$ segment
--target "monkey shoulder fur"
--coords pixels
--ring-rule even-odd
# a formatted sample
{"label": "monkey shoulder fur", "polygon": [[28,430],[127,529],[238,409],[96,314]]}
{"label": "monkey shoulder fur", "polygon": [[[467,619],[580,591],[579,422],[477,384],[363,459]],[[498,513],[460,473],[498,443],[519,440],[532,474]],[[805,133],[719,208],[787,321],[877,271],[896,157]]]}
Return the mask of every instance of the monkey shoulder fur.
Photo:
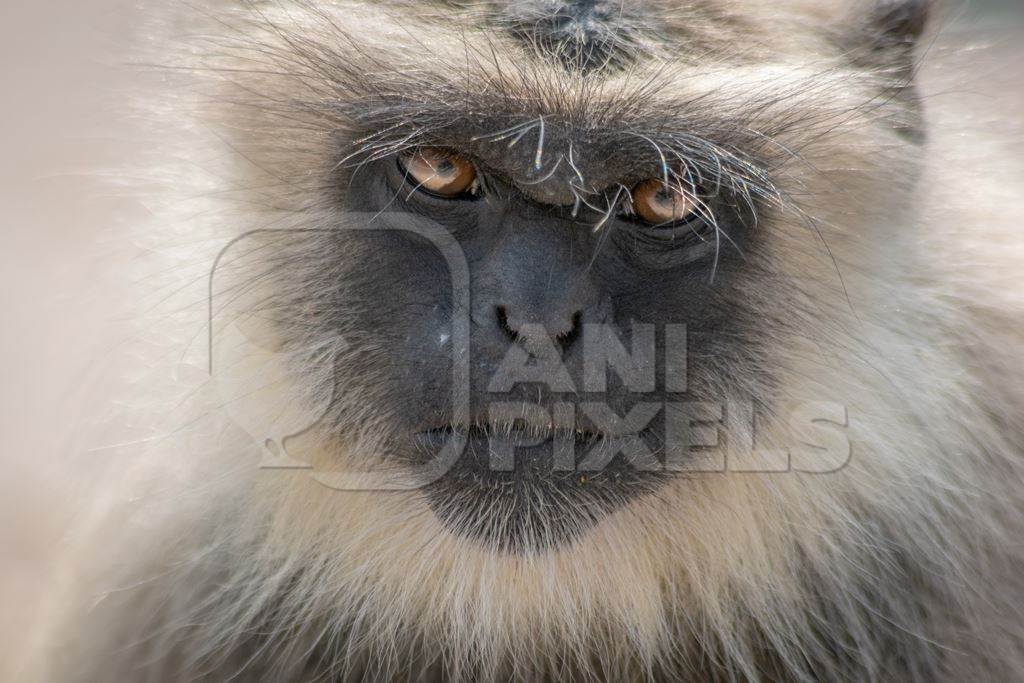
{"label": "monkey shoulder fur", "polygon": [[133,188],[153,213],[132,236],[145,247],[140,330],[133,381],[121,392],[117,419],[149,430],[115,450],[69,539],[29,674],[45,681],[565,681],[908,681],[1015,680],[1024,668],[1022,509],[1024,294],[1024,142],[1008,113],[967,92],[1001,69],[990,51],[967,52],[927,1],[745,3],[728,0],[267,0],[151,8],[141,62],[160,65],[136,99],[154,143],[139,151]]}

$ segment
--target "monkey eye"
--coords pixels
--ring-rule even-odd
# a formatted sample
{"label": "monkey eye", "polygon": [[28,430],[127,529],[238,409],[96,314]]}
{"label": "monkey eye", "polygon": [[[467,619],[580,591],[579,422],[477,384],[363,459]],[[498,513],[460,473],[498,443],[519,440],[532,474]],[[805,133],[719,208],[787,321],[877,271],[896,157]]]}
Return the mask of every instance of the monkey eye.
{"label": "monkey eye", "polygon": [[439,197],[453,199],[475,192],[477,185],[477,172],[472,162],[456,153],[439,148],[419,148],[399,155],[399,164],[409,180],[420,190]]}
{"label": "monkey eye", "polygon": [[632,191],[632,210],[635,215],[647,223],[657,226],[684,222],[696,217],[699,204],[694,191],[688,191],[681,185],[666,184],[662,179],[651,179],[638,184]]}

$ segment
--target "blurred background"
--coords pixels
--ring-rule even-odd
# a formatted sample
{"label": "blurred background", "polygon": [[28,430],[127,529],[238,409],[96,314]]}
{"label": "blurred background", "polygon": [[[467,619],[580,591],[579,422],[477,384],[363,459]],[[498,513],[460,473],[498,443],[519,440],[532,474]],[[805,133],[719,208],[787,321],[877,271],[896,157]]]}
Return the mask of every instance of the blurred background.
{"label": "blurred background", "polygon": [[[117,180],[116,168],[139,153],[131,143],[145,123],[130,114],[130,92],[139,78],[153,78],[129,66],[127,47],[137,38],[147,12],[139,3],[105,0],[46,3],[30,0],[5,0],[0,3],[0,295],[0,575],[0,644],[0,681],[17,680],[12,655],[26,646],[39,600],[47,591],[47,573],[68,522],[79,513],[74,503],[89,477],[88,453],[80,454],[81,434],[92,429],[90,408],[98,383],[106,382],[103,368],[116,361],[118,337],[131,308],[131,281],[109,257],[113,252],[130,262],[134,247],[120,243],[132,222],[146,214],[146,206],[111,189]],[[1019,46],[1024,38],[1024,0],[973,0],[950,11],[940,46],[981,46],[984,57],[964,75],[964,94],[995,98],[1004,87],[988,81],[1010,68],[1009,83],[1021,84]]]}
{"label": "blurred background", "polygon": [[984,21],[995,23],[1004,20],[1020,20],[1024,15],[1024,4],[1019,0],[975,0],[967,5],[966,15],[978,18]]}

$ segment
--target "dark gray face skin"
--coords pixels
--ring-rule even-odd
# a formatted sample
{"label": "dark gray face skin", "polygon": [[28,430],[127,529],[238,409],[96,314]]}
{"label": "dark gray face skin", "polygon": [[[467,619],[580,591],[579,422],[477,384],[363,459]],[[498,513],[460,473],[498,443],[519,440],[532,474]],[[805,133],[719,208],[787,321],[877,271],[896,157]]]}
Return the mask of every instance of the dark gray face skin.
{"label": "dark gray face skin", "polygon": [[[394,156],[366,166],[346,182],[345,205],[337,207],[339,227],[348,216],[375,217],[380,230],[339,230],[317,246],[322,263],[346,264],[333,275],[311,271],[327,314],[313,317],[323,326],[360,331],[372,353],[338,368],[339,396],[366,382],[374,414],[390,415],[391,458],[416,465],[433,457],[454,430],[469,434],[465,453],[447,474],[423,489],[430,506],[450,530],[508,552],[540,550],[574,540],[609,513],[638,496],[654,492],[669,475],[663,471],[664,410],[635,432],[653,457],[615,453],[605,425],[596,424],[579,405],[597,401],[624,417],[639,403],[724,398],[710,395],[701,369],[748,364],[749,347],[735,344],[745,323],[729,303],[727,288],[744,259],[739,250],[750,244],[742,211],[726,194],[709,203],[729,239],[716,244],[713,229],[698,220],[681,229],[649,226],[616,211],[595,231],[605,215],[583,205],[573,218],[572,207],[543,204],[529,197],[499,175],[483,172],[486,190],[448,200],[416,189]],[[653,324],[657,333],[654,354],[641,353],[642,364],[656,367],[655,391],[634,392],[610,369],[606,393],[583,392],[584,347],[593,325],[609,326],[630,349],[633,323]],[[428,218],[455,237],[470,267],[470,349],[452,348],[452,280],[444,259],[434,244],[406,230]],[[495,371],[515,346],[534,356],[553,349],[570,376],[572,387],[521,382],[508,391],[491,391]],[[566,430],[529,435],[489,421],[489,409],[502,402],[540,406],[550,415],[556,403],[574,406],[576,435]],[[471,425],[452,425],[452,357],[469,352],[471,372]],[[689,355],[691,385],[687,394],[667,393],[663,382],[665,362],[683,363],[665,353]],[[495,471],[489,459],[490,448],[499,442],[516,447],[513,471]],[[665,324],[686,325],[690,343],[666,352]],[[556,471],[553,461],[556,445],[574,444],[576,468]],[[541,325],[548,334],[539,339],[524,325]],[[610,195],[588,201],[602,207]]]}

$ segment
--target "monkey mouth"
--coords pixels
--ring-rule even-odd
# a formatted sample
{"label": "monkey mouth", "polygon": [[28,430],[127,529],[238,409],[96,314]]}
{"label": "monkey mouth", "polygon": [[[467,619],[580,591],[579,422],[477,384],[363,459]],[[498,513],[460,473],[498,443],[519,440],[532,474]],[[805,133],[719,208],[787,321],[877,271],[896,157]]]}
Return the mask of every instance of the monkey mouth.
{"label": "monkey mouth", "polygon": [[566,429],[549,425],[537,426],[518,421],[498,423],[475,423],[468,425],[457,425],[449,424],[427,430],[419,434],[419,443],[429,447],[436,447],[444,445],[454,436],[458,435],[464,437],[468,443],[508,444],[518,448],[528,448],[531,440],[549,438],[555,441],[571,441],[574,446],[587,448],[608,435],[603,431],[586,428]]}
{"label": "monkey mouth", "polygon": [[[422,489],[433,512],[450,532],[480,543],[496,552],[520,554],[553,550],[576,541],[605,518],[640,497],[655,492],[668,477],[663,470],[639,469],[618,453],[614,435],[592,428],[563,429],[510,422],[497,424],[447,425],[421,432],[417,439],[419,449],[435,453],[456,437],[466,444],[460,457],[445,474]],[[652,433],[637,434],[646,441],[654,438]],[[608,463],[596,470],[591,466],[595,461]]]}

